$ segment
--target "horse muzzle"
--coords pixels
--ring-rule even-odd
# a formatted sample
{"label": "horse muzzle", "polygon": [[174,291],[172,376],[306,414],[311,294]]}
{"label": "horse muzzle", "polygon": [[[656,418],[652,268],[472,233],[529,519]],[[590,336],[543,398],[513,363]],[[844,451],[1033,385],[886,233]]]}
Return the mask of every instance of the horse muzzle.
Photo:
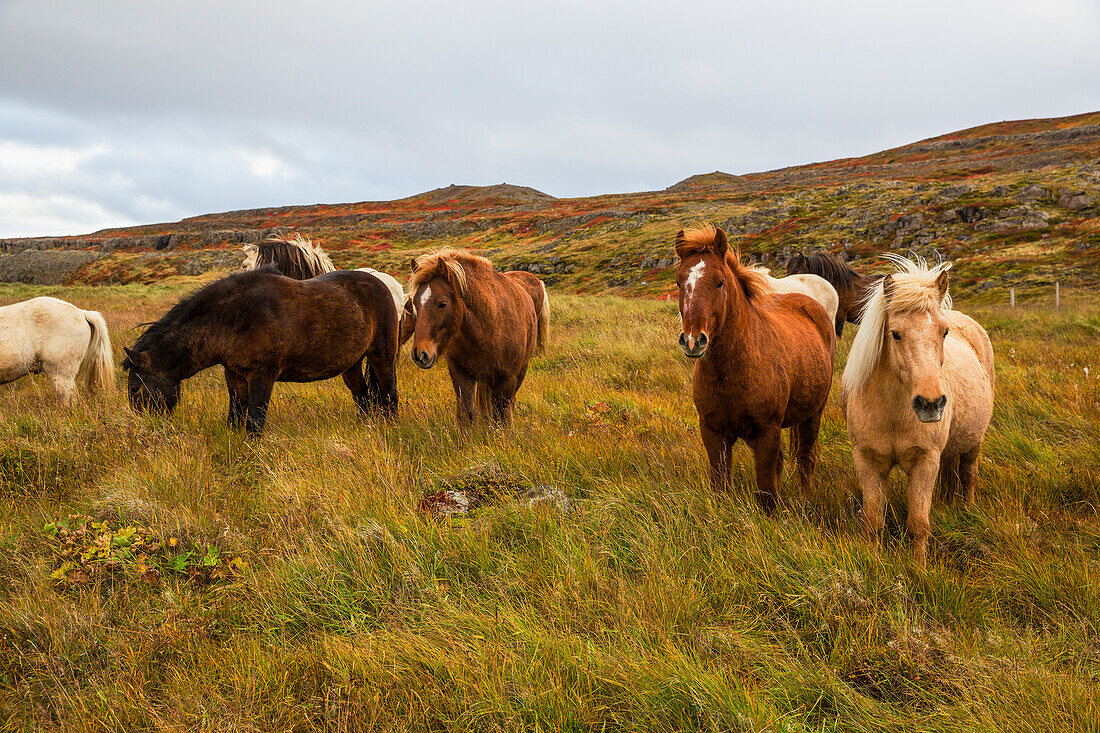
{"label": "horse muzzle", "polygon": [[947,403],[947,395],[942,395],[934,400],[929,400],[919,395],[913,398],[912,406],[919,420],[923,423],[934,423],[942,420],[944,409]]}
{"label": "horse muzzle", "polygon": [[437,360],[437,355],[429,355],[426,351],[422,351],[414,348],[412,350],[411,357],[414,363],[419,367],[423,369],[431,369],[435,364]]}
{"label": "horse muzzle", "polygon": [[679,338],[679,343],[685,355],[690,358],[700,358],[705,352],[709,342],[706,333],[700,333],[698,337],[688,336],[682,332]]}

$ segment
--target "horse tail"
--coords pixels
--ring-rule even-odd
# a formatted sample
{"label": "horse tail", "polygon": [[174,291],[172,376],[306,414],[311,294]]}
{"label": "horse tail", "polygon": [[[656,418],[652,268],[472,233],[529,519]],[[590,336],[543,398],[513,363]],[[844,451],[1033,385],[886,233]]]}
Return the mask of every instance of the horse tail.
{"label": "horse tail", "polygon": [[489,385],[478,381],[475,386],[475,393],[474,397],[475,407],[475,412],[478,412],[491,420],[493,416],[492,407],[492,394]]}
{"label": "horse tail", "polygon": [[91,393],[103,392],[114,387],[115,377],[112,349],[106,323],[102,315],[95,311],[82,311],[91,329],[91,335],[87,349],[78,371],[77,380],[85,385]]}
{"label": "horse tail", "polygon": [[540,283],[542,294],[542,300],[541,307],[537,308],[537,316],[538,322],[536,350],[541,350],[545,347],[549,337],[550,317],[550,305],[547,291],[544,283]]}

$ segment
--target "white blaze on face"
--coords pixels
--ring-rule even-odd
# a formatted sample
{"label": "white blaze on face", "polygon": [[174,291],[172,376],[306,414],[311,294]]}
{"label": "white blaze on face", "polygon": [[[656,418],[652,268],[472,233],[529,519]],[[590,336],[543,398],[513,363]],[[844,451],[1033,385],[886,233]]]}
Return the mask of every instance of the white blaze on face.
{"label": "white blaze on face", "polygon": [[430,286],[426,286],[420,296],[420,303],[419,308],[423,308],[429,300],[431,296],[431,290]]}
{"label": "white blaze on face", "polygon": [[700,261],[689,270],[688,277],[685,286],[686,294],[689,298],[692,294],[695,286],[703,274],[705,266],[705,261]]}

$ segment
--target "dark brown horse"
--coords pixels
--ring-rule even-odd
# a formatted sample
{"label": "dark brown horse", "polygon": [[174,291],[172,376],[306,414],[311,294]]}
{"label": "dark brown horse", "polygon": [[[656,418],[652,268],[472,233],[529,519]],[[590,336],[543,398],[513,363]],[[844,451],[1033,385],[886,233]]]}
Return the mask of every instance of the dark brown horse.
{"label": "dark brown horse", "polygon": [[524,380],[530,359],[536,348],[544,345],[548,334],[549,303],[544,284],[534,275],[524,272],[499,273],[488,260],[462,251],[445,249],[437,253],[422,255],[413,260],[404,322],[413,325],[412,359],[420,368],[431,369],[441,355],[445,357],[456,396],[458,423],[465,428],[474,420],[475,407],[484,417],[510,423],[516,393]]}
{"label": "dark brown horse", "polygon": [[259,434],[263,427],[274,382],[309,382],[342,376],[362,414],[377,406],[385,416],[397,415],[396,363],[398,324],[395,304],[386,286],[370,274],[345,270],[302,281],[290,279],[268,268],[224,277],[183,299],[158,321],[150,325],[127,352],[122,366],[129,370],[129,398],[134,409],[171,412],[177,403],[181,381],[213,365],[223,366],[229,395],[228,423],[233,427],[245,426],[250,435]]}
{"label": "dark brown horse", "polygon": [[716,490],[729,491],[731,448],[741,438],[753,449],[757,485],[756,498],[764,509],[771,512],[777,500],[777,484],[782,465],[781,429],[792,428],[792,449],[796,454],[802,490],[809,489],[816,460],[816,447],[820,422],[830,389],[835,347],[833,324],[822,306],[806,295],[772,293],[763,276],[742,265],[737,253],[729,250],[725,232],[710,225],[676,234],[675,248],[680,260],[677,276],[682,330],[679,341],[685,355],[696,360],[692,383],[702,439],[709,458],[711,484]]}
{"label": "dark brown horse", "polygon": [[839,297],[839,304],[836,316],[835,327],[836,336],[841,337],[844,322],[859,324],[867,294],[881,280],[882,276],[864,276],[829,253],[814,253],[809,255],[797,254],[786,261],[786,275],[803,274],[813,274],[823,278],[833,285]]}

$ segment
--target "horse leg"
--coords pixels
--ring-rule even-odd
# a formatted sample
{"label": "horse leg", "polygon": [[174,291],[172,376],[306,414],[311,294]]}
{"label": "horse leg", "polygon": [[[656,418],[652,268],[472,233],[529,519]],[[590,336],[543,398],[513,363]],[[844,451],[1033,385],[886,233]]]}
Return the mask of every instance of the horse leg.
{"label": "horse leg", "polygon": [[907,530],[912,542],[912,555],[914,563],[923,568],[927,561],[927,548],[930,531],[930,514],[932,498],[941,458],[934,454],[926,454],[916,459],[909,473],[909,484],[907,494],[908,511]]}
{"label": "horse leg", "polygon": [[369,393],[374,404],[380,406],[383,414],[387,418],[392,418],[397,416],[399,397],[397,387],[397,367],[396,360],[392,354],[382,353],[377,353],[372,350],[366,353],[367,366],[366,371],[369,378]]}
{"label": "horse leg", "polygon": [[884,527],[885,495],[885,483],[889,470],[889,466],[885,471],[856,447],[853,451],[853,458],[862,496],[862,520],[865,537],[876,541]]}
{"label": "horse leg", "polygon": [[701,436],[708,456],[709,466],[709,478],[712,489],[716,492],[728,493],[730,489],[730,461],[733,441],[729,441],[723,436],[703,425],[700,425]]}
{"label": "horse leg", "polygon": [[230,428],[238,428],[243,424],[248,401],[248,381],[243,377],[225,368],[225,376],[229,400],[229,407],[227,423]]}
{"label": "horse leg", "polygon": [[513,409],[517,390],[513,380],[508,380],[493,388],[491,394],[492,417],[497,421],[503,424],[510,424],[512,420]]}
{"label": "horse leg", "polygon": [[780,456],[782,452],[782,432],[778,427],[769,425],[762,428],[760,433],[751,444],[754,454],[754,461],[757,483],[757,489],[755,495],[757,502],[766,513],[771,514],[775,510],[778,497],[778,472]]}
{"label": "horse leg", "polygon": [[941,455],[939,474],[939,483],[944,502],[952,502],[957,496],[960,484],[960,473],[959,469],[960,461],[960,456],[949,456]]}
{"label": "horse leg", "polygon": [[266,374],[252,374],[247,377],[248,394],[247,409],[245,425],[249,437],[257,437],[262,431],[265,424],[267,410],[275,380]]}
{"label": "horse leg", "polygon": [[801,490],[805,496],[812,487],[812,480],[817,458],[817,446],[821,417],[820,412],[810,418],[794,426],[793,432],[795,439],[796,456]]}
{"label": "horse leg", "polygon": [[365,416],[374,402],[376,393],[371,388],[364,379],[363,366],[363,359],[360,360],[343,372],[341,376],[346,386],[352,394],[358,413],[361,418]]}
{"label": "horse leg", "polygon": [[476,385],[475,380],[448,361],[448,366],[456,398],[456,418],[461,429],[468,429],[474,421],[474,401]]}
{"label": "horse leg", "polygon": [[974,503],[978,463],[981,445],[980,443],[970,451],[964,453],[959,457],[958,472],[960,479],[963,502],[967,505]]}
{"label": "horse leg", "polygon": [[838,340],[841,338],[844,325],[846,321],[846,311],[838,309],[835,319],[835,332]]}
{"label": "horse leg", "polygon": [[58,362],[50,361],[45,363],[42,369],[46,374],[57,400],[62,404],[67,406],[72,404],[76,388],[76,377],[78,373],[80,360],[79,358],[72,361],[70,366],[63,361]]}

